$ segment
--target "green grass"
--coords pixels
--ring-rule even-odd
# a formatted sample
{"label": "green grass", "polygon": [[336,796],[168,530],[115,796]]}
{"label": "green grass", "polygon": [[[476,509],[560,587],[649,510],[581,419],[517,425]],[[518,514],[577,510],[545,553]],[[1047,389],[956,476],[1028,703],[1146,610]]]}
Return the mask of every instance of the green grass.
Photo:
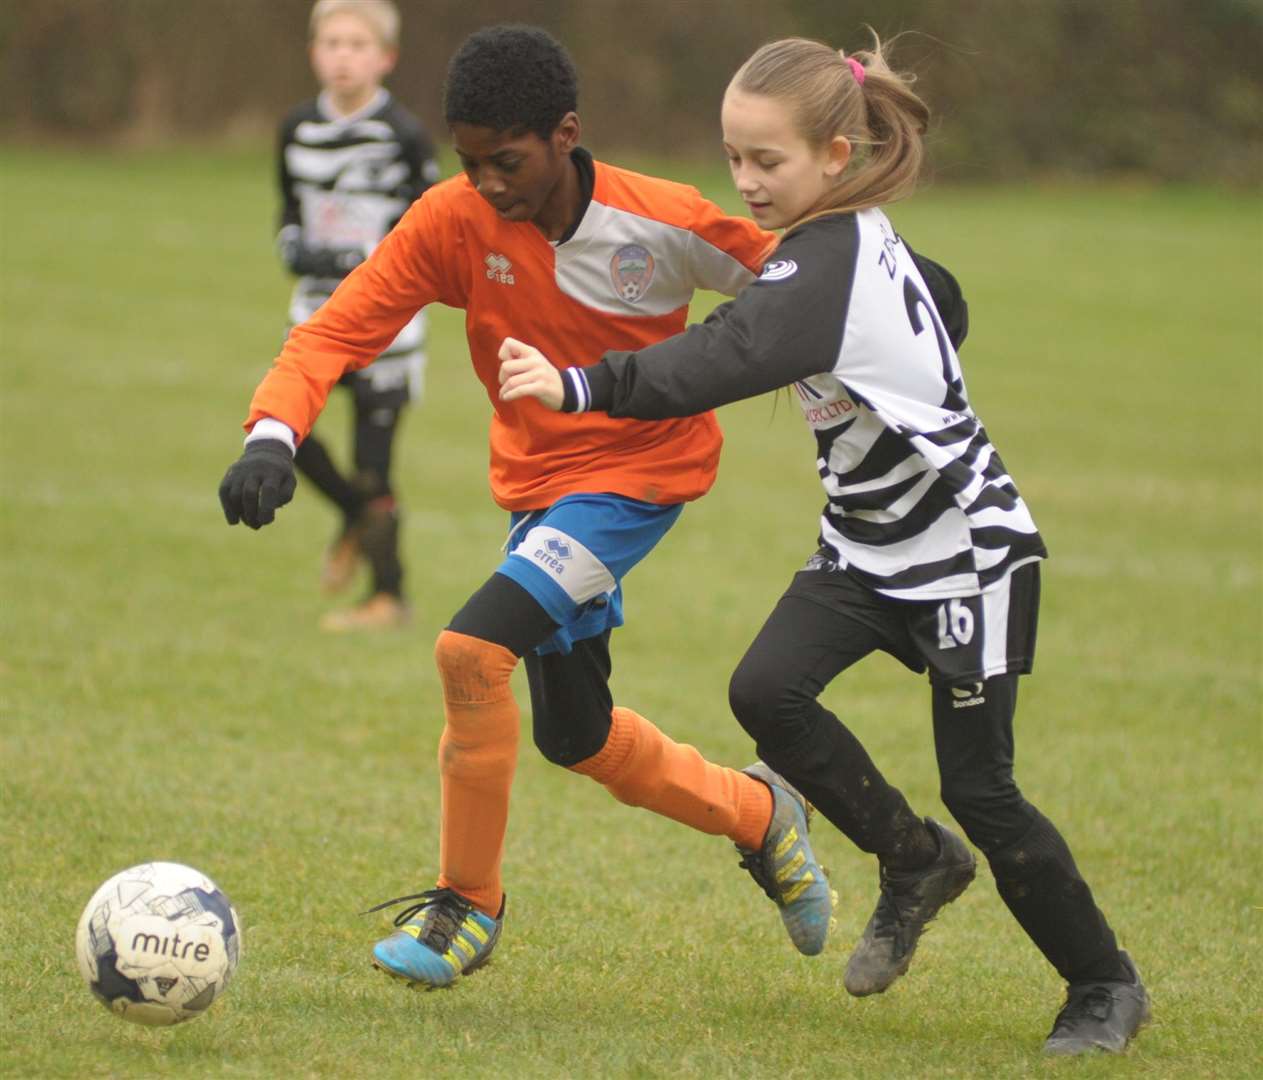
{"label": "green grass", "polygon": [[[1263,890],[1260,851],[1261,255],[1259,198],[1202,191],[1019,189],[927,192],[893,215],[912,242],[951,265],[966,286],[975,328],[963,355],[972,396],[1050,543],[1038,666],[1018,711],[1018,772],[1026,794],[1062,826],[1100,902],[1143,969],[1155,1000],[1155,1020],[1125,1059],[1054,1064],[1038,1054],[1061,986],[1003,909],[986,874],[927,937],[910,976],[878,1000],[849,1000],[840,971],[875,897],[875,867],[827,825],[816,842],[842,893],[838,933],[821,959],[799,958],[726,844],[616,804],[597,787],[545,764],[524,739],[506,858],[510,921],[493,965],[448,993],[411,995],[369,970],[366,953],[382,924],[355,914],[375,901],[429,884],[436,869],[438,690],[429,650],[439,628],[496,563],[505,520],[485,490],[487,400],[469,373],[458,313],[436,310],[427,401],[409,415],[399,450],[415,626],[395,636],[349,641],[319,634],[318,560],[334,520],[305,492],[263,533],[224,527],[213,489],[238,449],[244,404],[279,342],[288,287],[269,250],[273,209],[266,152],[78,155],[8,148],[0,152],[3,259],[0,664],[0,1074],[23,1076],[891,1077],[1085,1075],[1232,1077],[1260,1074]],[[752,750],[725,707],[727,674],[813,541],[820,494],[797,410],[767,398],[725,410],[728,445],[719,483],[629,581],[628,626],[616,635],[615,695],[716,760],[744,765]],[[74,968],[73,929],[85,899],[113,871],[154,857],[188,862],[210,873],[233,898],[247,927],[240,979],[204,1020],[162,1033],[121,1024],[93,1002]],[[924,683],[874,657],[825,693],[915,805],[940,815]],[[339,400],[322,423],[337,436],[348,420]],[[730,203],[720,171],[696,181]]]}

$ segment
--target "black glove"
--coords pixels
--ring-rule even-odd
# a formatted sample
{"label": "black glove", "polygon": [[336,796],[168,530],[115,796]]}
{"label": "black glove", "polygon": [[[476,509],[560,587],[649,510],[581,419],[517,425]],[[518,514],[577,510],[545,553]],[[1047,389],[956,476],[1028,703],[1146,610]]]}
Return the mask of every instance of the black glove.
{"label": "black glove", "polygon": [[310,247],[302,243],[300,231],[296,228],[283,230],[277,242],[282,261],[293,274],[335,278],[344,277],[366,259],[363,251],[355,248],[334,248]]}
{"label": "black glove", "polygon": [[296,485],[292,451],[282,440],[261,438],[247,443],[243,455],[228,470],[219,486],[219,497],[229,526],[242,521],[254,530],[274,521],[276,510],[292,499]]}
{"label": "black glove", "polygon": [[363,252],[357,249],[311,248],[302,248],[300,253],[290,268],[295,274],[307,274],[320,277],[343,277],[365,260]]}

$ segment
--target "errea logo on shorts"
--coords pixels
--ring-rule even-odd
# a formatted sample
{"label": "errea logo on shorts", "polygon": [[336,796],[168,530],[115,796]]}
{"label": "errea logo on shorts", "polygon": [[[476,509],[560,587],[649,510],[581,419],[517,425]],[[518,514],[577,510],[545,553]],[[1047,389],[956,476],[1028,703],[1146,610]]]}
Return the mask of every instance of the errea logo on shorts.
{"label": "errea logo on shorts", "polygon": [[511,285],[515,284],[515,276],[511,273],[512,263],[508,258],[498,253],[488,253],[485,257],[484,261],[487,267],[486,275],[488,279],[494,280],[502,284]]}
{"label": "errea logo on shorts", "polygon": [[572,549],[561,536],[553,536],[534,551],[533,558],[543,566],[559,576],[566,570],[563,561],[572,559]]}
{"label": "errea logo on shorts", "polygon": [[545,547],[556,557],[563,560],[572,558],[572,551],[569,545],[560,537],[553,537],[546,542]]}

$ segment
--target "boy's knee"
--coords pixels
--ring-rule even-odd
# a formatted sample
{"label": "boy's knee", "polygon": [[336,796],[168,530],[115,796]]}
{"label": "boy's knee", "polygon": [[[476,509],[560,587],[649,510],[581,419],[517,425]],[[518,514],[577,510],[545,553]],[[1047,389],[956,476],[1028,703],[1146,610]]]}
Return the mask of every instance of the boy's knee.
{"label": "boy's knee", "polygon": [[443,687],[444,697],[449,704],[474,705],[499,701],[510,696],[509,678],[518,661],[514,653],[500,645],[478,638],[444,629],[439,635],[435,647],[435,659]]}
{"label": "boy's knee", "polygon": [[369,501],[390,493],[389,483],[381,470],[371,467],[364,467],[359,469],[351,479],[351,484],[358,496],[365,501]]}
{"label": "boy's knee", "polygon": [[611,729],[610,712],[592,709],[585,715],[556,716],[549,713],[537,713],[533,718],[533,738],[536,747],[544,758],[552,764],[565,768],[570,768],[599,754],[605,746]]}
{"label": "boy's knee", "polygon": [[661,773],[663,741],[659,733],[638,714],[624,708],[614,708],[605,719],[605,730],[597,746],[567,767],[602,785],[619,801],[632,806],[644,805],[646,778],[651,784]]}

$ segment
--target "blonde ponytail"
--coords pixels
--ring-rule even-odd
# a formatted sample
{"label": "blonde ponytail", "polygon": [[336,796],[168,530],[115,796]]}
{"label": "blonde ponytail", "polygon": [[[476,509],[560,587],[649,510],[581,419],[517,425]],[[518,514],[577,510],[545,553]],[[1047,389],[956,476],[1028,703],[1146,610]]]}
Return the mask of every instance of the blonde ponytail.
{"label": "blonde ponytail", "polygon": [[880,38],[873,32],[873,47],[849,54],[801,37],[786,39],[763,46],[738,70],[730,85],[736,90],[786,101],[803,137],[813,147],[823,147],[838,135],[849,139],[853,155],[838,183],[794,225],[825,214],[852,212],[893,202],[910,195],[916,188],[924,157],[923,138],[929,123],[929,108],[911,89],[915,76],[894,71],[887,62]]}

